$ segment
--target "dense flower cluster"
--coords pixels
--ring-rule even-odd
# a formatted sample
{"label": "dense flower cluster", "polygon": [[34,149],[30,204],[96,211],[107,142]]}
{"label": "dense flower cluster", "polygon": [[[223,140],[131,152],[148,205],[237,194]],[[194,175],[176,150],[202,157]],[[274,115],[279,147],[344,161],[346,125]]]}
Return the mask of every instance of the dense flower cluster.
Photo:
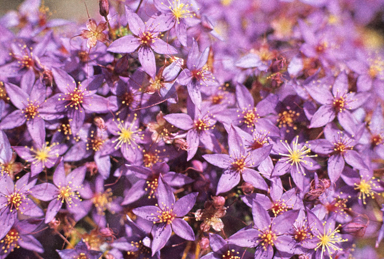
{"label": "dense flower cluster", "polygon": [[378,0],[295,0],[99,0],[99,14],[91,15],[86,23],[78,25],[61,19],[49,19],[49,10],[38,0],[25,0],[18,10],[8,12],[0,20],[0,258],[122,259],[127,258],[237,259],[244,258],[384,258],[378,249],[384,236],[383,214],[384,194],[384,38],[379,32],[383,26],[384,1]]}

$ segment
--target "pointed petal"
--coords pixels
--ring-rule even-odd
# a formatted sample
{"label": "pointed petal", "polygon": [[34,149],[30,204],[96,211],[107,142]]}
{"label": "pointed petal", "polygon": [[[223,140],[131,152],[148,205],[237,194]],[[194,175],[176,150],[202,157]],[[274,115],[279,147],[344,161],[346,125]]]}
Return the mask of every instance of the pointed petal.
{"label": "pointed petal", "polygon": [[161,215],[161,210],[156,206],[142,206],[144,207],[139,207],[132,210],[133,213],[138,216],[146,220],[153,222],[156,222],[160,219],[156,216],[158,216],[160,212]]}
{"label": "pointed petal", "polygon": [[356,124],[355,119],[354,119],[352,114],[347,110],[345,110],[337,115],[339,122],[344,129],[346,131],[352,135],[354,135],[356,132]]}
{"label": "pointed petal", "polygon": [[23,90],[19,87],[13,84],[9,83],[5,83],[4,86],[7,93],[7,94],[11,100],[11,101],[17,108],[21,110],[25,108],[26,107],[28,103],[29,95]]}
{"label": "pointed petal", "polygon": [[133,34],[138,36],[141,32],[145,31],[145,25],[141,18],[134,12],[127,7],[129,6],[125,6],[126,18],[128,22],[130,31],[132,31]]}
{"label": "pointed petal", "polygon": [[193,126],[193,121],[189,115],[181,113],[174,113],[164,116],[163,118],[171,124],[181,129],[186,130],[190,130]]}
{"label": "pointed petal", "polygon": [[367,165],[364,162],[361,156],[357,151],[353,150],[348,150],[344,155],[345,162],[350,165],[354,168],[361,170],[362,169],[368,169]]}
{"label": "pointed petal", "polygon": [[264,230],[266,228],[271,224],[271,220],[269,215],[265,208],[256,201],[254,199],[252,206],[252,212],[253,218],[255,225],[256,228],[260,230]]}
{"label": "pointed petal", "polygon": [[39,117],[36,117],[36,118],[28,120],[26,124],[29,132],[36,144],[40,147],[46,142],[45,137],[45,121]]}
{"label": "pointed petal", "polygon": [[174,47],[168,44],[162,40],[160,39],[156,39],[154,43],[150,45],[152,46],[151,47],[156,53],[161,54],[177,54],[178,52]]}
{"label": "pointed petal", "polygon": [[150,48],[146,47],[141,47],[138,52],[138,54],[139,60],[145,72],[153,78],[155,78],[156,74],[156,63],[155,56],[153,52]]}
{"label": "pointed petal", "polygon": [[161,209],[170,208],[174,208],[175,202],[175,198],[171,188],[165,183],[163,181],[161,177],[159,177],[158,183],[157,194],[158,204]]}
{"label": "pointed petal", "polygon": [[127,35],[112,42],[112,44],[108,47],[107,51],[115,53],[131,53],[135,51],[140,45],[141,44],[139,38],[135,37],[132,35]]}
{"label": "pointed petal", "polygon": [[193,158],[197,151],[199,146],[199,142],[200,142],[198,134],[196,130],[189,130],[187,134],[187,138],[186,138],[188,146],[188,151],[187,149],[188,154],[187,161],[188,161]]}
{"label": "pointed petal", "polygon": [[217,188],[216,195],[226,192],[230,190],[234,187],[238,185],[240,181],[240,173],[234,171],[226,170],[222,175],[219,180]]}
{"label": "pointed petal", "polygon": [[45,223],[47,224],[52,221],[57,214],[60,209],[61,208],[63,203],[62,202],[60,199],[53,199],[49,204],[46,213],[45,219]]}
{"label": "pointed petal", "polygon": [[252,169],[244,169],[242,173],[242,176],[245,182],[252,184],[255,188],[266,191],[268,190],[268,186],[267,184],[261,175],[256,171]]}
{"label": "pointed petal", "polygon": [[243,229],[237,232],[228,238],[228,243],[236,245],[240,247],[247,247],[251,248],[255,247],[259,244],[258,237],[260,233],[258,230],[254,229],[250,228],[252,229]]}
{"label": "pointed petal", "polygon": [[340,96],[340,95],[348,92],[348,78],[345,72],[343,72],[338,75],[334,83],[332,90],[333,95],[336,96]]}
{"label": "pointed petal", "polygon": [[185,220],[179,218],[175,218],[172,222],[172,228],[176,235],[177,235],[182,238],[187,240],[194,241],[195,239],[195,235],[192,228],[191,227]]}
{"label": "pointed petal", "polygon": [[76,83],[75,81],[68,73],[61,69],[57,68],[53,68],[52,71],[53,76],[55,80],[57,86],[62,93],[69,93],[73,92],[76,87]]}
{"label": "pointed petal", "polygon": [[162,248],[163,248],[168,241],[172,233],[172,230],[171,225],[163,223],[164,224],[155,224],[153,227],[152,231],[151,231],[153,238],[151,249],[152,249],[152,256]]}
{"label": "pointed petal", "polygon": [[183,197],[176,201],[173,212],[178,216],[176,217],[182,217],[186,215],[193,207],[196,201],[196,199],[198,195],[198,193],[192,193]]}
{"label": "pointed petal", "polygon": [[341,174],[344,168],[345,164],[344,158],[340,155],[333,155],[329,158],[328,163],[328,175],[332,183],[334,183],[337,181]]}
{"label": "pointed petal", "polygon": [[333,107],[329,105],[324,105],[320,107],[313,116],[311,120],[311,124],[310,124],[309,128],[316,128],[321,127],[327,124],[332,121],[335,118],[336,114]]}
{"label": "pointed petal", "polygon": [[228,154],[207,154],[202,157],[208,162],[211,164],[223,169],[228,168],[231,164],[231,160]]}

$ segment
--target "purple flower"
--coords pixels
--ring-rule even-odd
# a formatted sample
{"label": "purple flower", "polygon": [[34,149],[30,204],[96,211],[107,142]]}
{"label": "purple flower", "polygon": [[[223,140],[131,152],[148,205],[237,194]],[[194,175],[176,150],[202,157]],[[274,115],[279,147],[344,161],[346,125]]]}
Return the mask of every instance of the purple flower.
{"label": "purple flower", "polygon": [[33,219],[21,220],[23,221],[16,220],[14,224],[11,226],[10,230],[6,233],[5,237],[0,240],[0,259],[4,259],[7,258],[8,254],[12,252],[16,248],[22,247],[22,248],[39,253],[43,253],[44,251],[43,247],[39,241],[34,237],[33,237],[31,233],[34,232],[41,222],[41,220]]}
{"label": "purple flower", "polygon": [[80,219],[91,211],[92,218],[97,225],[102,228],[107,226],[106,213],[108,211],[112,214],[119,213],[122,209],[120,205],[122,198],[114,196],[111,188],[104,189],[104,181],[103,177],[99,175],[96,178],[93,184],[88,182],[84,182],[84,187],[79,190],[81,197],[86,200],[81,203],[81,205],[84,211],[84,214],[80,214],[78,213],[75,215],[77,219]]}
{"label": "purple flower", "polygon": [[55,171],[53,175],[53,184],[49,183],[45,183],[37,185],[31,189],[31,192],[34,197],[43,201],[50,201],[47,210],[45,217],[45,223],[48,223],[52,221],[65,202],[69,211],[73,213],[78,213],[82,212],[81,201],[78,191],[82,186],[84,179],[86,171],[86,166],[79,167],[75,169],[70,173],[66,175],[63,162],[60,162]]}
{"label": "purple flower", "polygon": [[202,98],[200,90],[200,86],[204,85],[209,86],[218,85],[214,77],[206,64],[208,60],[209,50],[208,46],[202,53],[199,52],[199,48],[197,43],[194,39],[192,46],[188,54],[187,69],[184,69],[180,74],[178,78],[178,83],[182,85],[186,85],[188,90],[189,95],[193,103],[200,109],[201,107]]}
{"label": "purple flower", "polygon": [[[188,107],[188,113],[191,115],[180,113],[176,114],[176,113],[166,115],[163,118],[171,124],[183,130],[187,131],[188,156],[187,161],[193,158],[197,151],[200,143],[201,143],[208,149],[212,151],[216,149],[218,145],[216,137],[212,134],[212,130],[216,124],[216,120],[213,118],[214,116],[210,114],[208,109],[211,108],[205,105],[200,109],[196,106],[189,102]],[[190,118],[194,116],[194,120]]]}
{"label": "purple flower", "polygon": [[[172,187],[181,187],[186,184],[192,183],[194,181],[192,179],[185,175],[169,171],[169,166],[165,163],[159,163],[154,165],[151,169],[143,167],[135,166],[128,166],[126,167],[129,172],[133,172],[135,177],[139,178],[125,194],[124,200],[122,205],[126,205],[132,203],[136,201],[146,194],[148,199],[155,198],[158,194],[158,186],[160,174],[163,181],[168,185]],[[129,178],[132,179],[132,177]]]}
{"label": "purple flower", "polygon": [[4,237],[5,234],[10,230],[16,219],[19,211],[21,215],[36,217],[40,217],[44,215],[42,211],[28,196],[32,193],[31,189],[35,184],[37,179],[29,181],[30,176],[31,175],[27,174],[22,177],[14,184],[11,178],[7,175],[0,177],[0,186],[2,186],[0,189],[0,221],[3,225],[0,229],[0,238]]}
{"label": "purple flower", "polygon": [[118,239],[111,244],[112,247],[119,250],[128,251],[128,255],[133,255],[137,258],[148,259],[160,259],[160,251],[158,251],[152,255],[151,250],[151,246],[152,240],[148,237],[149,233],[145,230],[146,226],[144,223],[148,221],[140,221],[137,223],[134,222],[127,216],[128,221],[125,230],[126,236]]}
{"label": "purple flower", "polygon": [[[21,88],[11,83],[5,83],[5,88],[12,102],[18,109],[6,116],[0,124],[0,128],[5,129],[11,129],[22,125],[26,122],[29,133],[36,138],[41,137],[41,131],[45,130],[45,121],[43,120],[58,118],[62,116],[59,114],[53,114],[45,113],[45,104],[46,90],[39,80],[33,85],[35,75],[32,71],[32,74],[28,73],[25,75],[26,79],[21,81]],[[38,142],[40,143],[45,141],[45,139],[39,139]]]}
{"label": "purple flower", "polygon": [[147,206],[135,208],[133,211],[136,215],[150,221],[154,224],[151,232],[153,237],[151,248],[152,250],[152,256],[158,251],[163,248],[171,236],[172,232],[186,240],[195,241],[195,236],[193,230],[186,221],[182,219],[192,208],[194,206],[198,193],[191,193],[179,199],[175,202],[175,198],[170,188],[165,184],[161,178],[159,178],[158,189],[158,206]]}
{"label": "purple flower", "polygon": [[0,175],[3,176],[6,174],[12,178],[13,180],[15,175],[21,171],[23,167],[21,163],[17,162],[15,162],[17,156],[16,153],[13,153],[8,139],[6,135],[3,131],[0,131]]}
{"label": "purple flower", "polygon": [[49,142],[45,142],[46,133],[44,128],[40,130],[38,135],[32,135],[33,140],[35,140],[33,147],[29,148],[26,146],[14,146],[12,147],[19,156],[27,161],[31,163],[31,175],[32,177],[38,174],[45,168],[50,168],[54,166],[61,155],[66,151],[67,147],[65,144],[59,144],[54,142],[49,145]]}
{"label": "purple flower", "polygon": [[77,85],[74,79],[63,70],[55,68],[52,71],[57,86],[63,94],[57,94],[48,99],[45,110],[51,110],[51,112],[61,113],[65,112],[67,114],[73,135],[75,136],[78,132],[83,124],[85,119],[85,111],[103,113],[109,111],[109,102],[106,98],[96,95],[96,91],[88,89],[88,86],[94,84],[101,84],[103,79],[99,76],[92,77],[88,79],[81,84]]}
{"label": "purple flower", "polygon": [[359,139],[362,133],[363,128],[358,131],[354,137],[347,133],[338,130],[338,128],[332,123],[327,125],[324,129],[324,134],[326,139],[322,139],[314,140],[309,142],[313,151],[319,154],[325,154],[330,155],[328,162],[328,175],[331,181],[331,182],[335,183],[342,173],[346,162],[350,165],[358,169],[363,169],[367,167],[362,159],[360,154],[354,150],[354,147],[357,143],[357,139]]}
{"label": "purple flower", "polygon": [[316,170],[320,168],[316,161],[315,161],[310,157],[315,157],[318,155],[307,155],[312,151],[307,144],[298,144],[299,135],[293,139],[290,146],[287,141],[283,141],[281,140],[274,145],[274,150],[278,152],[280,156],[282,156],[276,164],[274,170],[272,173],[272,177],[281,176],[289,172],[295,183],[300,190],[304,190],[304,179],[306,174],[306,170]]}
{"label": "purple flower", "polygon": [[267,158],[273,146],[271,145],[248,152],[246,150],[242,140],[233,127],[231,127],[229,131],[228,141],[229,149],[229,155],[225,154],[208,154],[203,156],[208,162],[218,167],[226,169],[220,178],[217,188],[216,195],[217,195],[228,191],[240,183],[241,175],[245,182],[252,184],[255,188],[263,190],[268,190],[268,186],[265,181],[258,172],[251,168],[258,166],[263,160]]}
{"label": "purple flower", "polygon": [[139,121],[136,114],[129,114],[125,120],[120,120],[119,118],[111,120],[107,123],[107,128],[109,132],[116,136],[109,140],[105,143],[104,151],[100,154],[103,156],[113,153],[116,150],[120,149],[123,156],[126,159],[131,163],[133,163],[141,158],[141,146],[138,144],[144,143],[144,137],[139,126]]}
{"label": "purple flower", "polygon": [[210,233],[209,237],[210,245],[213,251],[213,252],[209,253],[201,258],[202,259],[220,259],[227,258],[232,259],[230,258],[236,259],[234,258],[250,259],[253,257],[252,256],[249,252],[242,249],[238,246],[230,244],[219,235],[211,233]]}
{"label": "purple flower", "polygon": [[195,15],[191,9],[196,7],[187,0],[172,0],[165,3],[161,0],[154,0],[154,4],[157,9],[163,13],[159,16],[158,16],[157,20],[162,31],[167,31],[172,28],[174,28],[178,39],[183,46],[187,46],[187,29],[188,23],[185,21],[191,20]]}
{"label": "purple flower", "polygon": [[353,110],[359,107],[365,103],[369,96],[369,93],[348,93],[348,78],[345,73],[341,73],[336,79],[332,88],[332,94],[326,87],[320,86],[307,86],[306,88],[312,98],[313,98],[322,105],[313,116],[311,120],[310,128],[316,128],[324,126],[333,120],[337,116],[338,120],[341,125],[349,134],[356,134],[356,123],[353,116],[349,110]]}
{"label": "purple flower", "polygon": [[383,97],[382,93],[384,84],[384,63],[382,55],[376,55],[379,53],[371,54],[367,54],[360,51],[356,52],[357,60],[352,60],[347,62],[348,67],[352,70],[359,75],[356,84],[359,92],[364,91],[370,91],[373,86],[379,96]]}
{"label": "purple flower", "polygon": [[335,228],[335,221],[331,219],[326,222],[322,223],[314,213],[307,209],[307,216],[309,225],[311,226],[314,240],[313,241],[318,245],[314,248],[315,254],[316,259],[320,258],[324,258],[328,255],[330,257],[334,255],[335,253],[343,251],[339,244],[339,243],[348,241],[347,239],[343,239],[339,233],[340,225]]}
{"label": "purple flower", "polygon": [[132,11],[127,7],[125,7],[126,15],[127,21],[128,19],[129,28],[133,35],[128,35],[116,40],[109,46],[108,51],[116,53],[132,53],[138,49],[138,56],[141,64],[145,71],[153,78],[155,78],[156,72],[156,63],[154,51],[160,54],[176,54],[177,50],[159,38],[160,33],[156,19],[151,19],[145,23],[141,19],[137,14]]}
{"label": "purple flower", "polygon": [[87,244],[82,240],[75,246],[75,248],[74,249],[56,250],[62,259],[84,258],[93,259],[98,259],[101,257],[102,253],[101,251],[90,250]]}
{"label": "purple flower", "polygon": [[272,259],[274,252],[274,246],[278,251],[277,255],[288,256],[288,253],[286,253],[288,242],[286,242],[286,237],[290,231],[293,231],[293,224],[298,216],[299,211],[295,210],[289,211],[282,214],[273,219],[273,222],[267,212],[258,202],[254,201],[252,208],[252,213],[255,226],[252,228],[246,228],[239,231],[230,237],[228,240],[230,244],[234,244],[243,247],[256,247],[255,258],[261,258]]}

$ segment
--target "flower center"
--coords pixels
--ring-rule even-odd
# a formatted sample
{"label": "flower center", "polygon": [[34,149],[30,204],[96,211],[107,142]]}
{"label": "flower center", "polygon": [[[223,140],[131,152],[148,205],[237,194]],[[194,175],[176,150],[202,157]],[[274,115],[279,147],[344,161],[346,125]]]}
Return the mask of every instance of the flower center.
{"label": "flower center", "polygon": [[323,53],[328,47],[328,43],[326,42],[321,42],[323,43],[319,43],[316,47],[316,52],[319,54]]}
{"label": "flower center", "polygon": [[383,137],[379,134],[380,135],[376,135],[372,136],[371,140],[372,146],[377,146],[381,144],[383,144]]}
{"label": "flower center", "polygon": [[176,215],[174,214],[172,209],[166,209],[168,210],[160,211],[158,216],[158,221],[153,223],[164,223],[171,224],[174,219],[175,219]]}
{"label": "flower center", "polygon": [[91,131],[91,135],[90,133],[91,138],[87,144],[87,150],[91,149],[90,148],[95,151],[99,151],[100,150],[102,146],[105,141],[104,139],[103,139],[99,136],[95,136],[93,131]]}
{"label": "flower center", "polygon": [[279,200],[274,202],[273,203],[271,209],[275,216],[275,217],[281,213],[284,212],[288,211],[289,208],[288,207],[284,200]]}
{"label": "flower center", "polygon": [[246,124],[248,128],[256,126],[255,125],[255,124],[258,120],[260,118],[258,114],[257,115],[257,110],[256,108],[252,108],[248,109],[247,108],[243,108],[242,112],[238,115],[239,117],[242,116],[242,118],[240,121],[240,123]]}
{"label": "flower center", "polygon": [[326,206],[325,206],[328,212],[332,212],[337,213],[341,215],[342,214],[346,216],[348,215],[347,212],[347,207],[346,203],[348,202],[348,199],[339,199],[335,198],[331,203],[327,203]]}
{"label": "flower center", "polygon": [[18,241],[19,240],[21,239],[19,233],[16,229],[12,228],[7,234],[0,242],[1,250],[2,248],[3,253],[8,253],[10,250],[11,252],[15,249],[13,248],[19,248]]}
{"label": "flower center", "polygon": [[121,98],[122,99],[121,103],[126,106],[128,107],[133,103],[134,99],[133,94],[130,92],[125,92]]}
{"label": "flower center", "polygon": [[59,186],[59,189],[58,200],[62,199],[61,200],[63,204],[64,202],[64,201],[70,206],[71,206],[73,202],[73,198],[78,199],[79,195],[79,194],[74,192],[71,187],[67,185],[62,187]]}
{"label": "flower center", "polygon": [[98,214],[101,215],[105,215],[104,211],[106,210],[109,203],[112,202],[112,191],[109,187],[104,193],[99,193],[94,196],[92,200],[92,201],[96,208]]}
{"label": "flower center", "polygon": [[[209,66],[205,65],[200,69],[201,70],[195,69],[191,71],[191,75],[193,79],[194,80],[200,82],[201,85],[203,83],[199,81],[201,81],[205,82],[205,81],[209,80],[211,75],[208,69],[208,67]],[[212,79],[214,79],[213,77]]]}
{"label": "flower center", "polygon": [[338,226],[336,229],[332,230],[333,229],[328,229],[328,231],[325,230],[325,222],[324,225],[324,234],[320,234],[316,237],[320,240],[317,244],[317,246],[314,250],[316,251],[317,249],[321,248],[321,258],[324,258],[324,252],[328,252],[329,256],[331,256],[334,252],[339,251],[341,251],[344,250],[337,246],[337,243],[342,242],[348,241],[347,239],[343,239],[339,236],[336,234],[340,232],[338,228]]}
{"label": "flower center", "polygon": [[175,0],[171,3],[168,1],[170,5],[168,7],[172,12],[175,18],[177,19],[178,23],[180,23],[179,19],[188,17],[190,18],[194,16],[192,13],[189,9],[189,8],[193,5],[188,3],[188,4],[181,3],[181,0]]}
{"label": "flower center", "polygon": [[347,137],[342,134],[342,132],[337,133],[340,134],[338,139],[337,142],[334,142],[334,151],[339,154],[344,155],[347,150],[351,150],[354,148],[349,144],[350,140]]}
{"label": "flower center", "polygon": [[155,179],[151,181],[151,180],[146,181],[146,183],[147,187],[143,190],[150,192],[148,194],[148,199],[155,198],[155,194],[158,186],[158,178],[155,178]]}
{"label": "flower center", "polygon": [[213,129],[214,125],[210,122],[208,118],[204,117],[206,118],[200,118],[194,121],[194,128],[198,131],[204,131],[208,130]]}
{"label": "flower center", "polygon": [[[283,112],[278,114],[278,116],[279,116],[277,120],[279,129],[280,128],[285,128],[289,127],[294,129],[295,131],[297,128],[294,124],[297,118],[299,117],[300,113],[292,110],[286,110],[288,111],[283,111]],[[289,132],[289,130],[286,131]]]}
{"label": "flower center", "polygon": [[[298,144],[298,135],[294,141],[293,140],[292,147],[288,145],[287,141],[283,142],[281,139],[281,142],[283,145],[287,150],[289,154],[283,154],[279,153],[279,155],[283,156],[285,158],[281,158],[280,161],[284,161],[291,164],[291,166],[295,165],[298,172],[298,173],[302,173],[305,175],[304,169],[302,165],[302,163],[306,164],[309,162],[304,158],[311,157],[315,157],[318,155],[307,155],[312,151],[306,145],[302,145]],[[310,166],[312,166],[312,163],[310,163]]]}
{"label": "flower center", "polygon": [[[124,121],[117,119],[118,121],[118,129],[119,127],[120,131],[116,133],[120,136],[115,140],[114,139],[113,143],[117,142],[115,149],[121,148],[120,147],[124,144],[126,144],[131,145],[136,143],[135,140],[138,132],[141,131],[138,127],[131,124],[125,127],[124,125]],[[136,114],[134,119],[135,120],[136,118]]]}
{"label": "flower center", "polygon": [[339,112],[343,112],[346,108],[346,101],[344,97],[342,95],[341,97],[335,98],[333,102],[333,106],[335,110]]}
{"label": "flower center", "polygon": [[223,253],[221,258],[224,259],[241,259],[240,255],[239,257],[239,252],[238,252],[233,249],[229,250],[227,250],[227,251]]}
{"label": "flower center", "polygon": [[80,109],[82,102],[83,104],[84,95],[84,91],[76,87],[72,92],[64,94],[66,96],[60,99],[59,97],[59,101],[68,101],[68,104],[64,106],[66,107],[65,108],[71,107],[69,108],[75,108],[76,110]]}
{"label": "flower center", "polygon": [[303,225],[304,226],[294,227],[294,239],[298,242],[302,242],[308,239],[310,239],[312,238],[312,234],[311,234],[309,229],[308,227]]}
{"label": "flower center", "polygon": [[372,180],[368,181],[363,179],[359,182],[361,183],[357,183],[353,184],[355,185],[354,189],[359,191],[359,199],[361,199],[363,200],[363,204],[366,204],[366,198],[370,197],[374,198],[374,194],[377,192],[372,189],[376,187],[376,185]]}
{"label": "flower center", "polygon": [[378,76],[382,75],[382,73],[384,69],[384,62],[381,58],[377,58],[373,60],[372,60],[368,70],[368,75],[373,79],[377,78]]}
{"label": "flower center", "polygon": [[29,100],[28,106],[21,112],[24,113],[27,120],[32,119],[33,119],[38,115],[39,111],[38,112],[39,105],[37,105],[34,103],[30,101]]}
{"label": "flower center", "polygon": [[15,191],[15,192],[8,196],[9,195],[5,195],[5,196],[7,199],[8,204],[7,205],[9,208],[11,213],[15,208],[15,210],[19,210],[19,206],[21,205],[23,201],[26,197],[21,193],[20,193],[17,191]]}
{"label": "flower center", "polygon": [[274,242],[277,238],[277,235],[270,229],[268,229],[263,232],[259,234],[259,238],[261,239],[261,244],[264,250],[266,251],[268,248],[268,246],[274,246]]}
{"label": "flower center", "polygon": [[[133,255],[135,259],[136,258],[150,258],[151,256],[151,249],[147,247],[143,244],[142,240],[141,240],[137,242],[133,241],[131,241],[131,246],[136,247],[134,248],[138,248],[134,250],[136,251],[128,251],[127,254],[129,255]],[[129,258],[131,258],[130,256]]]}
{"label": "flower center", "polygon": [[237,172],[241,173],[246,167],[246,163],[245,161],[246,157],[242,156],[241,158],[238,158],[234,160],[231,164],[232,169]]}
{"label": "flower center", "polygon": [[[41,149],[35,150],[34,151],[32,147],[30,150],[36,154],[34,156],[37,163],[41,163],[45,164],[46,163],[48,159],[52,157],[52,154],[50,154],[51,150],[51,147],[52,147],[56,144],[52,144],[51,146],[48,146],[49,143],[48,142],[42,146]],[[58,154],[55,155],[58,156]]]}
{"label": "flower center", "polygon": [[32,58],[30,57],[31,56],[25,55],[20,58],[18,58],[18,63],[20,64],[21,68],[27,68],[27,69],[34,66],[34,62]]}
{"label": "flower center", "polygon": [[80,253],[78,257],[75,259],[88,259],[88,258],[85,253]]}
{"label": "flower center", "polygon": [[154,36],[151,32],[145,31],[147,32],[143,32],[140,37],[141,43],[141,45],[147,46],[147,47],[154,43],[156,38],[156,36]]}
{"label": "flower center", "polygon": [[264,145],[269,143],[268,140],[269,140],[268,133],[262,134],[258,133],[254,133],[253,140],[248,146],[249,149],[254,150],[255,150],[264,146]]}
{"label": "flower center", "polygon": [[155,150],[155,152],[147,152],[144,150],[143,158],[143,162],[145,167],[151,167],[155,164],[159,162],[161,162],[161,160],[158,154],[161,151]]}

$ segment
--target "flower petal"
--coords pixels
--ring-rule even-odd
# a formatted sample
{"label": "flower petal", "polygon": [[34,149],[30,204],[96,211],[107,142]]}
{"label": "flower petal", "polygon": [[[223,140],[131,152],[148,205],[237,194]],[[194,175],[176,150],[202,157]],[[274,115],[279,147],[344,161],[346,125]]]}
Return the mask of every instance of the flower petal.
{"label": "flower petal", "polygon": [[138,52],[138,54],[139,60],[145,72],[153,78],[155,78],[156,74],[156,63],[155,56],[151,48],[147,47],[141,47]]}
{"label": "flower petal", "polygon": [[217,188],[216,195],[226,192],[230,190],[234,187],[237,186],[240,181],[240,173],[234,171],[228,170],[226,170],[221,176],[218,183]]}
{"label": "flower petal", "polygon": [[127,35],[112,42],[112,44],[108,47],[107,51],[115,53],[131,53],[135,51],[140,45],[141,44],[139,38],[135,37],[132,35]]}
{"label": "flower petal", "polygon": [[182,238],[187,240],[194,241],[195,239],[195,235],[192,228],[191,227],[185,220],[179,218],[175,218],[172,222],[172,228],[176,235],[177,235]]}
{"label": "flower petal", "polygon": [[152,229],[151,234],[152,232],[153,239],[151,248],[152,250],[152,257],[158,251],[163,248],[168,241],[172,233],[172,230],[171,225],[164,223],[162,224],[155,224]]}
{"label": "flower petal", "polygon": [[192,193],[182,197],[182,198],[176,201],[173,211],[176,215],[178,217],[182,217],[186,215],[193,207],[195,204],[198,193]]}

